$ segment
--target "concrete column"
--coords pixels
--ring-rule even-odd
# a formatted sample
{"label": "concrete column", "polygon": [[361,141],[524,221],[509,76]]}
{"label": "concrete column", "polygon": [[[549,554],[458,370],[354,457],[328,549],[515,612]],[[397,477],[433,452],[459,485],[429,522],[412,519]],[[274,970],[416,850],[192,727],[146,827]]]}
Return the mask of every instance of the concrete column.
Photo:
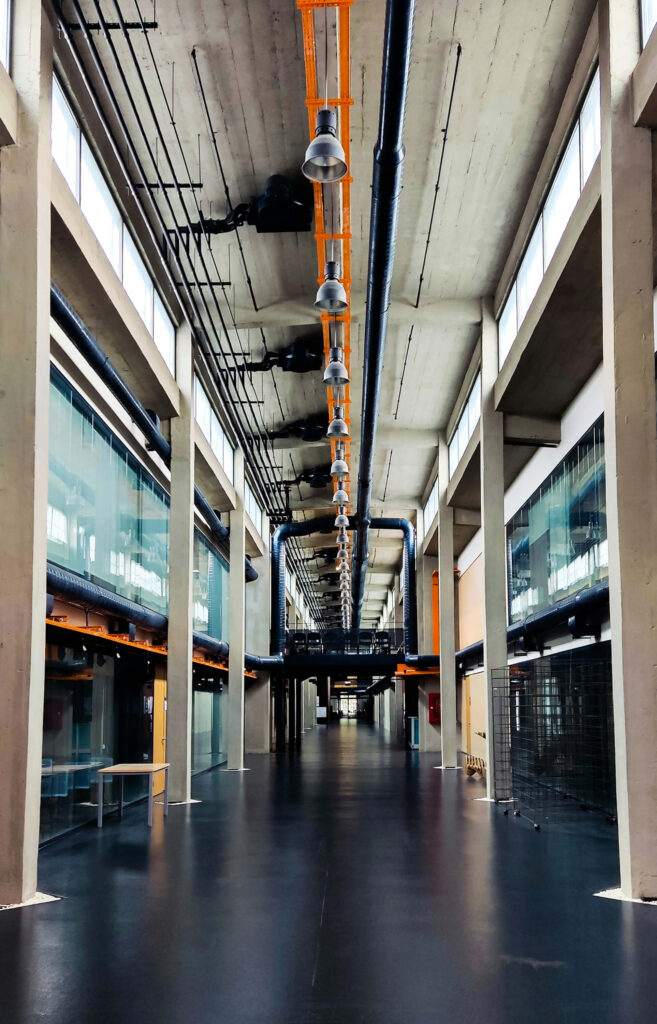
{"label": "concrete column", "polygon": [[439,582],[440,676],[442,766],[448,768],[457,767],[457,726],[455,648],[454,542],[454,519],[453,510],[446,501],[449,478],[448,446],[445,435],[441,433],[439,444],[438,564]]}
{"label": "concrete column", "polygon": [[48,479],[50,227],[50,119],[52,64],[51,26],[38,0],[24,0],[14,10],[12,74],[18,94],[18,145],[0,150],[0,434],[5,442],[0,447],[0,558],[3,569],[0,608],[2,635],[0,650],[0,904],[20,903],[36,892],[40,807],[44,680],[46,589],[46,526]]}
{"label": "concrete column", "polygon": [[657,538],[657,448],[655,408],[653,313],[652,167],[650,131],[633,127],[631,75],[640,51],[636,6],[620,0],[599,0],[599,18],[602,127],[601,177],[602,189],[602,265],[607,524],[608,534],[617,793],[621,883],[624,895],[636,898],[657,898],[657,775],[654,770],[657,729],[656,670],[657,582],[653,555]]}
{"label": "concrete column", "polygon": [[244,770],[244,728],[245,706],[244,669],[245,639],[245,518],[244,493],[244,456],[240,449],[236,449],[234,457],[234,486],[236,498],[236,509],[230,513],[230,561],[229,584],[230,612],[230,639],[228,703],[227,762],[228,770]]}
{"label": "concrete column", "polygon": [[180,415],[171,421],[171,457],[168,660],[167,679],[167,759],[171,765],[169,775],[170,797],[173,802],[189,802],[191,795],[192,711],[193,558],[194,510],[194,468],[195,464],[193,390],[193,352],[191,328],[187,323],[178,328],[176,336],[176,377],[180,392]]}
{"label": "concrete column", "polygon": [[498,370],[498,347],[497,330],[490,299],[482,301],[482,351],[481,384],[482,403],[480,427],[481,435],[481,515],[483,543],[484,589],[484,669],[486,681],[486,739],[487,789],[489,798],[494,799],[496,795],[495,766],[494,762],[493,671],[507,666],[506,623],[506,557],[504,511],[504,448],[503,415],[495,411],[494,388]]}
{"label": "concrete column", "polygon": [[[270,535],[268,516],[262,515],[262,531],[266,554],[253,560],[254,567],[258,573],[258,579],[246,585],[245,607],[246,611],[245,633],[246,637],[246,648],[250,653],[264,655],[269,654],[271,597],[269,539]],[[245,699],[245,745],[247,753],[270,753],[270,723],[271,705],[269,672],[257,672],[257,679],[252,681],[246,690]]]}

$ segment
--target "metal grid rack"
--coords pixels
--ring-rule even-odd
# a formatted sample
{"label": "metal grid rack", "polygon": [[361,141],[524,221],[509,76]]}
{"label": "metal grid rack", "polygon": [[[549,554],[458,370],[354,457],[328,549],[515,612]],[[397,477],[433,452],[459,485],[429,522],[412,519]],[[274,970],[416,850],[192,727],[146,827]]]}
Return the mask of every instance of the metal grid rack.
{"label": "metal grid rack", "polygon": [[615,821],[616,811],[611,663],[548,658],[493,671],[493,705],[495,785],[495,800],[513,802],[515,812],[530,819],[535,826],[580,820],[584,811],[596,811]]}

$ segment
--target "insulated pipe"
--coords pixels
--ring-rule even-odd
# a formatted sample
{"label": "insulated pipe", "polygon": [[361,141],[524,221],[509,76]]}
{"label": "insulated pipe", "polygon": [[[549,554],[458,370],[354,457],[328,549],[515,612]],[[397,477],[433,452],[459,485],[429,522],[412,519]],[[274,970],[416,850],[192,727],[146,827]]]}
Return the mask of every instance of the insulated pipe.
{"label": "insulated pipe", "polygon": [[[563,599],[551,607],[531,615],[507,628],[507,644],[528,637],[535,637],[566,622],[577,612],[596,607],[609,601],[609,581],[602,581],[579,592],[573,596]],[[482,660],[484,651],[483,640],[457,651],[455,656],[457,664],[473,659]]]}
{"label": "insulated pipe", "polygon": [[[370,525],[372,529],[402,530],[404,547],[403,562],[403,601],[404,623],[404,650],[406,659],[417,657],[418,639],[416,577],[416,534],[413,525],[407,520],[403,518],[384,517],[372,519]],[[433,665],[438,661],[437,656],[433,655]]]}
{"label": "insulated pipe", "polygon": [[[113,614],[137,625],[158,632],[167,632],[168,620],[167,616],[144,607],[122,596],[107,590],[88,580],[49,562],[46,576],[48,592],[79,603],[84,607],[105,613]],[[193,634],[193,645],[202,649],[216,657],[229,657],[229,647],[226,642],[196,631]],[[278,658],[264,657],[246,653],[245,658],[245,667],[252,669],[268,669],[282,665],[282,656]]]}
{"label": "insulated pipe", "polygon": [[412,49],[415,0],[387,0],[378,139],[374,151],[364,349],[361,424],[361,442],[357,491],[358,530],[354,552],[352,598],[354,628],[358,628],[363,604],[367,560],[373,468],[380,390],[396,241],[399,201],[401,195],[404,149],[402,141]]}
{"label": "insulated pipe", "polygon": [[[89,363],[142,432],[152,448],[168,466],[171,461],[171,446],[158,429],[153,419],[122,378],[87,327],[55,284],[51,282],[51,315]],[[228,548],[229,532],[209,504],[199,488],[195,486],[194,491],[195,505],[207,522],[215,538],[224,549]],[[258,579],[258,574],[247,558],[245,565],[245,577],[248,582]]]}
{"label": "insulated pipe", "polygon": [[271,543],[272,573],[271,620],[271,652],[273,656],[283,655],[285,644],[285,578],[286,542],[289,537],[299,537],[321,532],[331,532],[334,528],[334,516],[325,516],[302,521],[284,523],[277,528],[272,536]]}

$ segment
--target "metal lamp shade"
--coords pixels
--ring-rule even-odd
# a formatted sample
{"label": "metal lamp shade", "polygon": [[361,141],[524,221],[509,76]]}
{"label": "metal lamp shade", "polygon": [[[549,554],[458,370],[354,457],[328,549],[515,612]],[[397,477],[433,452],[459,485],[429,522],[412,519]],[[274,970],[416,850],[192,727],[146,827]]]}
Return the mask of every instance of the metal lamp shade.
{"label": "metal lamp shade", "polygon": [[320,183],[329,183],[338,181],[345,176],[348,170],[343,147],[336,136],[337,122],[337,114],[331,109],[323,108],[318,111],[316,122],[316,135],[307,148],[301,172],[310,180]]}

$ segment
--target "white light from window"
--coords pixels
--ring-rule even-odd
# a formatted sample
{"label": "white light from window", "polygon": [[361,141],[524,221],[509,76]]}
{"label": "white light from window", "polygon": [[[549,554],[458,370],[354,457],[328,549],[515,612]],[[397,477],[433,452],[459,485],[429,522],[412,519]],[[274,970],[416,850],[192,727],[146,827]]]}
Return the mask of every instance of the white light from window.
{"label": "white light from window", "polygon": [[152,280],[134,243],[128,232],[124,229],[123,236],[123,283],[127,293],[144,323],[151,334],[153,333],[153,308],[154,290]]}
{"label": "white light from window", "polygon": [[164,308],[162,301],[156,291],[154,295],[153,338],[158,349],[162,355],[172,375],[175,375],[175,329]]}
{"label": "white light from window", "polygon": [[481,374],[478,373],[473,383],[467,400],[460,416],[448,449],[449,473],[450,479],[453,475],[465,452],[469,441],[475,430],[481,414]]}
{"label": "white light from window", "polygon": [[60,86],[55,77],[53,83],[51,131],[51,149],[53,157],[75,197],[79,202],[79,192],[80,142],[81,136],[80,129]]}
{"label": "white light from window", "polygon": [[657,22],[657,0],[641,0],[641,15],[642,43],[644,47],[648,41]]}
{"label": "white light from window", "polygon": [[9,71],[10,59],[11,16],[11,0],[0,0],[0,62],[7,71]]}
{"label": "white light from window", "polygon": [[589,91],[582,107],[580,118],[581,172],[581,183],[583,187],[588,178],[598,156],[601,148],[600,73],[598,68],[592,82]]}
{"label": "white light from window", "polygon": [[571,215],[577,203],[580,193],[579,128],[576,126],[562,159],[544,207],[545,241],[545,268],[547,268],[567,225]]}
{"label": "white light from window", "polygon": [[515,281],[503,310],[499,321],[498,334],[498,345],[499,365],[500,369],[506,357],[517,334],[518,327],[517,320],[517,286]]}
{"label": "white light from window", "polygon": [[518,272],[517,281],[517,297],[518,327],[522,323],[541,282],[543,274],[543,237],[542,220],[539,219]]}
{"label": "white light from window", "polygon": [[95,235],[119,277],[121,277],[122,223],[119,211],[85,139],[83,137],[81,149],[80,192],[80,206]]}
{"label": "white light from window", "polygon": [[57,543],[66,544],[68,540],[67,527],[67,518],[64,512],[49,504],[47,510],[47,538]]}

